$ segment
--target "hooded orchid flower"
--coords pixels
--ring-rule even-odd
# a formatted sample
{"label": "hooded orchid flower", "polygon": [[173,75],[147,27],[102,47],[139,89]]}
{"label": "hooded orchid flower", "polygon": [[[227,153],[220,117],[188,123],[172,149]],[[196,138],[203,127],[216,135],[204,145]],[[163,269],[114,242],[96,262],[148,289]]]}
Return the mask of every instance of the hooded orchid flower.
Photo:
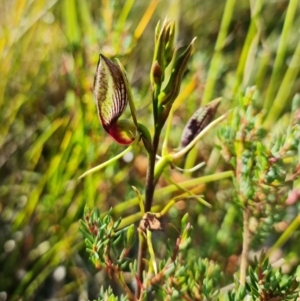
{"label": "hooded orchid flower", "polygon": [[129,85],[125,74],[121,68],[103,55],[100,54],[99,60],[94,80],[94,94],[99,118],[105,131],[116,141],[120,144],[127,145],[132,143],[136,136],[136,125],[130,120],[118,120],[124,111],[128,103],[130,95],[128,89]]}

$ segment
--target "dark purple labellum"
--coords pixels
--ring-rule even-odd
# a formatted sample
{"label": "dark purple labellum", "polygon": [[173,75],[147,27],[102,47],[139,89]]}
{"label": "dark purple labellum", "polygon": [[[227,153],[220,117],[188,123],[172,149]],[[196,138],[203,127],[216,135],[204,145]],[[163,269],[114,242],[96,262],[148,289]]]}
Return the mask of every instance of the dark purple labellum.
{"label": "dark purple labellum", "polygon": [[220,100],[218,99],[199,109],[195,112],[186,125],[183,131],[183,133],[181,139],[181,146],[184,147],[188,145],[213,119],[218,107],[220,103]]}

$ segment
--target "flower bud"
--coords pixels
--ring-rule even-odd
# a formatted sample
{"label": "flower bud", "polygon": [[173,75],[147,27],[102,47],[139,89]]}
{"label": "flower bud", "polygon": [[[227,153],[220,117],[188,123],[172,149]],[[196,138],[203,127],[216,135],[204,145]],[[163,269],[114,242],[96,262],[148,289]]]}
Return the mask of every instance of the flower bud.
{"label": "flower bud", "polygon": [[175,33],[175,23],[171,23],[168,25],[167,32],[167,42],[165,48],[165,52],[164,56],[165,60],[165,67],[167,67],[172,60],[174,52]]}
{"label": "flower bud", "polygon": [[130,120],[119,120],[127,105],[129,98],[127,88],[121,68],[103,55],[100,54],[99,60],[94,81],[94,95],[98,112],[99,118],[105,131],[120,144],[128,144],[132,143],[136,135],[136,127]]}
{"label": "flower bud", "polygon": [[163,74],[161,67],[157,61],[155,61],[152,66],[152,69],[151,74],[152,72],[152,77],[153,81],[157,84],[161,83]]}
{"label": "flower bud", "polygon": [[207,125],[211,122],[215,114],[220,103],[221,99],[217,99],[202,107],[195,112],[190,119],[186,125],[183,131],[183,133],[181,139],[181,146],[184,147],[188,145]]}
{"label": "flower bud", "polygon": [[172,104],[178,95],[179,94],[182,78],[188,62],[191,56],[193,50],[194,38],[189,45],[189,46],[184,49],[183,47],[177,50],[175,56],[176,56],[172,69],[170,78],[168,83],[164,90],[160,93],[159,98],[159,103],[161,106],[172,105]]}
{"label": "flower bud", "polygon": [[[155,50],[153,59],[152,70],[150,79],[152,85],[160,83],[163,81],[164,73],[166,67],[169,63],[172,58],[171,52],[174,44],[175,32],[175,27],[174,22],[172,22],[167,19],[166,18],[164,22],[161,27],[160,21],[157,25],[155,32]],[[157,65],[159,66],[161,75],[157,78],[153,73]]]}

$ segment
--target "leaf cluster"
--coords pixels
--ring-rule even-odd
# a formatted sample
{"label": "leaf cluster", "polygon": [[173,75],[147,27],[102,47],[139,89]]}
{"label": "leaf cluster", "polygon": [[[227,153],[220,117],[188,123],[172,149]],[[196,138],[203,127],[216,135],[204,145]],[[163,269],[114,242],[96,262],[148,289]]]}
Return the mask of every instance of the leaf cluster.
{"label": "leaf cluster", "polygon": [[239,286],[238,283],[236,289],[228,293],[228,297],[229,301],[241,301],[247,299],[247,300],[274,301],[297,300],[300,291],[299,282],[296,278],[296,274],[288,275],[284,274],[280,268],[274,269],[267,258],[263,252],[258,260],[256,257],[252,267],[249,267],[249,277],[245,287]]}

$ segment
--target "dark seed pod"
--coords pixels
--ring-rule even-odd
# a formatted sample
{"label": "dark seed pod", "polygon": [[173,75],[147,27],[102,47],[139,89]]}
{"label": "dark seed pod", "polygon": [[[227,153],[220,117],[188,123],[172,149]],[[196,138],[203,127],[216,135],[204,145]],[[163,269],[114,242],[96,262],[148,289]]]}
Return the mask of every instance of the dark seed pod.
{"label": "dark seed pod", "polygon": [[220,103],[220,99],[211,102],[205,106],[202,107],[195,112],[186,125],[183,131],[181,139],[181,147],[184,147],[188,145],[213,119],[218,107]]}

